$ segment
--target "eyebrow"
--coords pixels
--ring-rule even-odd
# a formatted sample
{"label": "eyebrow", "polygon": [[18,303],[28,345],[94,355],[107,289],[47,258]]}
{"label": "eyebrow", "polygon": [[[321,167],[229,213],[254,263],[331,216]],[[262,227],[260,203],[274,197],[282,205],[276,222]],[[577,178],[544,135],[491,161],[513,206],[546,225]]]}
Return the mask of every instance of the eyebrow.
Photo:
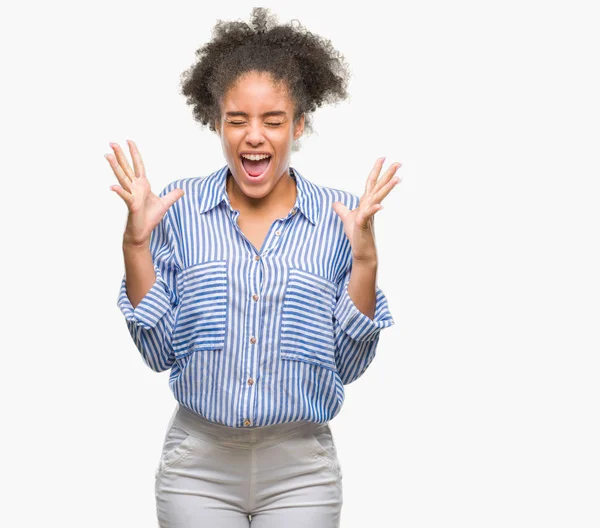
{"label": "eyebrow", "polygon": [[[285,116],[287,115],[285,111],[280,110],[276,110],[274,111],[269,111],[262,114],[263,117],[272,116]],[[232,111],[230,112],[226,112],[226,116],[230,117],[239,116],[248,117],[248,114],[244,112],[238,111]]]}

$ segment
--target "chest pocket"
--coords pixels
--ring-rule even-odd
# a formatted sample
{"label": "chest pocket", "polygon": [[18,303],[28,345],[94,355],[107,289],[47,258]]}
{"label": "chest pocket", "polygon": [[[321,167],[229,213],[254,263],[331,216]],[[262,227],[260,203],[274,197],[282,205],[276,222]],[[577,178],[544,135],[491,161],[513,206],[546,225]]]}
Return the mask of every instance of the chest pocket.
{"label": "chest pocket", "polygon": [[176,358],[181,358],[190,354],[197,350],[212,350],[224,348],[227,318],[227,293],[228,285],[226,260],[219,260],[197,264],[182,271],[178,278],[178,291],[180,295],[180,304],[173,333],[173,347]]}
{"label": "chest pocket", "polygon": [[280,339],[280,355],[282,359],[302,361],[329,369],[335,370],[335,349],[333,319],[333,312],[335,305],[335,284],[317,274],[295,268],[291,268],[288,275],[282,310],[282,319]]}

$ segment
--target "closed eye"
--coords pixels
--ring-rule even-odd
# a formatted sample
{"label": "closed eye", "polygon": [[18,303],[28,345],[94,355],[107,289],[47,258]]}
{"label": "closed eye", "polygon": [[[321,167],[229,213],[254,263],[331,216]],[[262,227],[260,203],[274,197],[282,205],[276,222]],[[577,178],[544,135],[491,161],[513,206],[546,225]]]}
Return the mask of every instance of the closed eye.
{"label": "closed eye", "polygon": [[[270,122],[265,123],[270,126],[279,126],[283,124],[282,122],[276,122],[278,123]],[[227,121],[231,124],[236,125],[241,125],[245,124],[245,122],[235,121]]]}

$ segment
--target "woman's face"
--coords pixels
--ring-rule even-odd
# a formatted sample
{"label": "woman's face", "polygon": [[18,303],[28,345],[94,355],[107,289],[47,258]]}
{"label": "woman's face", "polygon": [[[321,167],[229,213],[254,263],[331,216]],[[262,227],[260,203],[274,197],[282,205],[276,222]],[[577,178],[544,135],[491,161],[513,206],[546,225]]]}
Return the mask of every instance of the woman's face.
{"label": "woman's face", "polygon": [[[302,135],[304,124],[304,114],[294,127],[293,121],[294,103],[289,97],[284,85],[273,85],[269,74],[252,72],[241,77],[238,81],[227,93],[221,102],[221,117],[216,127],[227,163],[237,184],[246,196],[252,198],[261,198],[269,194],[283,176],[289,177],[288,169],[293,141]],[[270,159],[257,163],[242,161],[242,153],[268,154]],[[267,166],[262,173],[263,166]]]}

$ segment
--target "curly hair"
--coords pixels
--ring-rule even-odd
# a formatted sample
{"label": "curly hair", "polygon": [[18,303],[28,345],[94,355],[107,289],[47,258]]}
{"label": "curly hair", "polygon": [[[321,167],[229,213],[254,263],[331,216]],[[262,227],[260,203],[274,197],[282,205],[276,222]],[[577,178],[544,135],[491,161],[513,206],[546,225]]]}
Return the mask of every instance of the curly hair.
{"label": "curly hair", "polygon": [[[196,51],[196,62],[181,74],[181,94],[187,97],[187,104],[193,107],[194,119],[215,132],[215,122],[221,118],[221,102],[226,93],[245,74],[252,71],[269,73],[274,84],[283,84],[294,104],[294,125],[304,113],[305,120],[304,131],[313,133],[311,113],[326,103],[336,103],[348,98],[347,87],[350,76],[350,70],[344,57],[332,47],[331,41],[308,31],[295,19],[288,24],[277,25],[276,17],[265,8],[254,7],[251,16],[251,24],[241,21],[223,21],[219,19],[213,29],[213,39]],[[293,141],[292,152],[299,149],[298,141]]]}

